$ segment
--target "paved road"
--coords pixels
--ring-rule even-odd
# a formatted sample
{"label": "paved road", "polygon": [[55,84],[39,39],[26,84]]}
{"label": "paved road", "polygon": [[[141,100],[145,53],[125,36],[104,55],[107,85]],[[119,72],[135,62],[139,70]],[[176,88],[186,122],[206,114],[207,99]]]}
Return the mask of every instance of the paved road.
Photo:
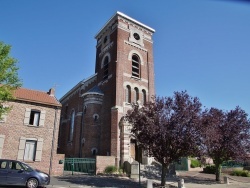
{"label": "paved road", "polygon": [[48,187],[47,185],[46,188],[58,187],[69,187],[73,188],[77,187],[77,188],[81,187],[88,188],[86,187],[99,188],[104,187],[131,188],[140,188],[139,182],[135,181],[132,180],[127,177],[122,177],[104,176],[83,175],[66,175],[68,176],[56,177],[52,177],[51,179],[51,183]]}
{"label": "paved road", "polygon": [[[74,188],[86,188],[90,187],[95,188],[107,187],[120,188],[135,188],[146,187],[146,179],[142,178],[140,187],[138,180],[132,180],[126,177],[112,177],[102,176],[80,175],[67,175],[60,177],[51,177],[51,185],[45,187],[48,188],[63,188],[67,187]],[[229,184],[224,184],[224,182],[218,183],[214,181],[216,175],[205,174],[197,172],[179,172],[179,177],[175,179],[171,178],[167,180],[167,184],[171,185],[171,187],[178,187],[178,178],[183,178],[185,183],[185,188],[250,188],[250,178],[241,177],[229,176]],[[153,181],[155,185],[160,183],[160,179],[154,179]]]}

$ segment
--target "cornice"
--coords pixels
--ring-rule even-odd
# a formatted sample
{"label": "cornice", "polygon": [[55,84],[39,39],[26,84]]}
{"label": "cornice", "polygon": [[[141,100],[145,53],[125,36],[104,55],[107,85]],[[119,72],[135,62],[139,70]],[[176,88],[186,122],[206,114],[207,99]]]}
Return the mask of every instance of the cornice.
{"label": "cornice", "polygon": [[126,44],[134,47],[145,52],[149,51],[148,50],[144,48],[143,48],[139,45],[128,41],[124,40],[125,45]]}
{"label": "cornice", "polygon": [[107,29],[111,26],[112,26],[112,29],[113,29],[118,26],[116,25],[115,27],[111,25],[113,25],[115,22],[115,20],[120,19],[120,20],[122,19],[130,25],[132,25],[144,30],[145,30],[146,33],[150,33],[151,34],[155,32],[156,31],[152,28],[132,18],[121,12],[117,11],[106,23],[98,32],[95,36],[96,40],[101,34],[102,36],[102,33],[106,32]]}

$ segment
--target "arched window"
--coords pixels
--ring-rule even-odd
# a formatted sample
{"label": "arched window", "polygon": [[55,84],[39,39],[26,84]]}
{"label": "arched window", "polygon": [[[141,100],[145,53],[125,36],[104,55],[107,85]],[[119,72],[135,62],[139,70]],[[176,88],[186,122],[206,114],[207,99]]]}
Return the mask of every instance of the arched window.
{"label": "arched window", "polygon": [[142,93],[142,104],[144,105],[146,102],[146,92],[143,88]]}
{"label": "arched window", "polygon": [[103,80],[106,80],[108,77],[108,70],[109,58],[107,55],[104,60],[103,67],[104,71],[103,69]]}
{"label": "arched window", "polygon": [[135,104],[139,99],[139,91],[137,87],[135,88],[134,89],[134,98],[135,102],[134,100]]}
{"label": "arched window", "polygon": [[125,102],[130,103],[131,103],[131,89],[129,85],[126,86],[125,95]]}
{"label": "arched window", "polygon": [[93,156],[96,156],[98,151],[97,148],[92,148],[91,151]]}
{"label": "arched window", "polygon": [[132,60],[132,76],[135,77],[139,78],[140,76],[140,60],[138,56],[134,54],[133,53]]}
{"label": "arched window", "polygon": [[71,114],[70,127],[69,141],[72,142],[73,141],[74,127],[75,113],[74,109]]}
{"label": "arched window", "polygon": [[99,118],[99,115],[98,114],[94,114],[93,117],[95,123],[97,123]]}

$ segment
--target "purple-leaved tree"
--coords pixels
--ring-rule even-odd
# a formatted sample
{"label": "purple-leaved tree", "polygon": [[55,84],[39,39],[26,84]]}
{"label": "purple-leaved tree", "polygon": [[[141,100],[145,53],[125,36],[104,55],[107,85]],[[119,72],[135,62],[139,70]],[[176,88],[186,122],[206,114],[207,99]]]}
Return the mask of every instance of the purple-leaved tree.
{"label": "purple-leaved tree", "polygon": [[132,107],[132,110],[127,114],[126,118],[132,126],[131,132],[133,133],[140,147],[146,151],[148,155],[154,157],[158,162],[162,164],[161,185],[165,185],[166,176],[169,165],[182,157],[185,157],[197,154],[201,141],[200,137],[201,133],[200,123],[201,111],[201,104],[198,98],[189,96],[186,91],[184,92],[175,92],[173,97],[156,97],[151,101],[141,107],[135,103]]}
{"label": "purple-leaved tree", "polygon": [[220,181],[221,167],[223,161],[232,160],[243,160],[249,155],[250,149],[250,122],[247,118],[247,114],[240,107],[236,107],[235,109],[228,112],[223,111],[215,108],[212,108],[203,112],[202,118],[203,132],[203,136],[204,150],[207,155],[213,159],[216,169],[216,181]]}

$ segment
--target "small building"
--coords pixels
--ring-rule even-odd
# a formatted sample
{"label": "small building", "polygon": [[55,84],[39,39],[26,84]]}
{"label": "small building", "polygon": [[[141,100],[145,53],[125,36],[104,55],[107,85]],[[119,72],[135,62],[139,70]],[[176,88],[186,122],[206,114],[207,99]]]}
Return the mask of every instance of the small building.
{"label": "small building", "polygon": [[59,124],[61,109],[61,105],[54,95],[54,89],[50,89],[49,92],[45,92],[32,90],[23,88],[19,88],[14,92],[15,100],[9,102],[4,105],[11,107],[10,112],[4,116],[0,123],[0,158],[11,159],[22,161],[33,167],[43,171],[52,175],[61,175],[63,172],[63,164],[59,164],[59,160],[64,160],[64,154],[57,154],[57,145]]}
{"label": "small building", "polygon": [[95,73],[86,79],[84,79],[72,87],[60,100],[62,104],[62,108],[59,139],[59,146],[58,151],[65,154],[66,157],[79,157],[94,158],[97,156],[111,156],[115,157],[116,165],[122,165],[125,161],[132,162],[135,160],[145,163],[149,160],[137,146],[136,141],[130,131],[131,127],[123,118],[131,107],[132,103],[138,103],[142,105],[151,99],[155,94],[153,48],[153,35],[155,30],[148,26],[120,12],[116,12],[108,21],[97,33],[95,37],[96,41],[96,52]]}

